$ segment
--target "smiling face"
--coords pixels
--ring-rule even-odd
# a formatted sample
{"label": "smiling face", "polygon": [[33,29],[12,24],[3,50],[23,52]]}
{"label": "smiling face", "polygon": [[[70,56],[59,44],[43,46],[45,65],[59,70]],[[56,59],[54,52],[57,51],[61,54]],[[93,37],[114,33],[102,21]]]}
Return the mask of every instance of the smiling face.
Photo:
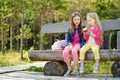
{"label": "smiling face", "polygon": [[94,19],[89,16],[87,16],[87,22],[89,26],[95,26],[96,22],[95,24],[95,19]]}
{"label": "smiling face", "polygon": [[80,24],[80,17],[79,16],[75,16],[74,18],[73,16],[73,22],[75,26],[81,25]]}

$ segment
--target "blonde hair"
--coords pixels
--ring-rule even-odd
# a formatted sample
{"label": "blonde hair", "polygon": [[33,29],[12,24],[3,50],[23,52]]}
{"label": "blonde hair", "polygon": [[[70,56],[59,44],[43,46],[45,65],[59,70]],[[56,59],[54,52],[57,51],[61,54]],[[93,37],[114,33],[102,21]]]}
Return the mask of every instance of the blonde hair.
{"label": "blonde hair", "polygon": [[93,19],[94,19],[97,26],[98,27],[100,27],[102,31],[102,36],[101,34],[100,38],[102,41],[103,43],[103,36],[104,32],[103,32],[101,24],[98,16],[97,13],[93,12],[94,13],[88,13],[87,16],[88,18],[88,16]]}
{"label": "blonde hair", "polygon": [[89,16],[89,17],[94,19],[97,26],[101,28],[102,30],[102,27],[98,16],[97,13],[93,12],[94,13],[88,13],[87,16]]}

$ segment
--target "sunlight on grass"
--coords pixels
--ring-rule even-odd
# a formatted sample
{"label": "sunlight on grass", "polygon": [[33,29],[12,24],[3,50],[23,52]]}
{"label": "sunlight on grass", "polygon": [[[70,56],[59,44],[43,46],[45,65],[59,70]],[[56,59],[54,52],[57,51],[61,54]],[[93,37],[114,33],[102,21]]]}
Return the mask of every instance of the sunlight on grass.
{"label": "sunlight on grass", "polygon": [[[111,67],[113,63],[111,60],[109,64],[107,61],[101,61],[100,64],[100,68],[98,74],[111,74]],[[93,61],[86,61],[85,64],[85,70],[84,74],[92,74],[93,72],[95,62]],[[72,62],[73,71],[72,74],[75,74],[74,63]]]}
{"label": "sunlight on grass", "polygon": [[[106,73],[111,74],[111,67],[113,63],[112,61],[109,63],[106,61],[103,62],[103,61],[100,62],[100,66],[98,74],[108,74]],[[85,65],[85,72],[86,74],[93,73],[93,71],[95,63],[94,61],[88,61]]]}
{"label": "sunlight on grass", "polygon": [[30,61],[28,57],[28,52],[26,51],[23,52],[24,55],[23,55],[25,59],[25,60],[22,61],[20,55],[21,57],[20,53],[16,52],[10,53],[11,52],[6,52],[4,56],[0,51],[0,67],[8,66],[12,66],[22,64],[29,63]]}

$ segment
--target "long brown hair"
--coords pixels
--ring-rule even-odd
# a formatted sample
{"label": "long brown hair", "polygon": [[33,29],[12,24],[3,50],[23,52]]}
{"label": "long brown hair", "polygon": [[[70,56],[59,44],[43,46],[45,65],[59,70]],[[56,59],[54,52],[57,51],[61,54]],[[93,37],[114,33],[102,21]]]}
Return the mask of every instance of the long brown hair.
{"label": "long brown hair", "polygon": [[78,27],[80,30],[81,31],[79,35],[83,34],[82,33],[82,18],[79,12],[75,11],[77,12],[72,13],[71,22],[71,26],[70,33],[72,37],[74,33],[74,31],[75,25],[73,21],[73,19],[75,16],[79,16],[80,18],[80,23]]}

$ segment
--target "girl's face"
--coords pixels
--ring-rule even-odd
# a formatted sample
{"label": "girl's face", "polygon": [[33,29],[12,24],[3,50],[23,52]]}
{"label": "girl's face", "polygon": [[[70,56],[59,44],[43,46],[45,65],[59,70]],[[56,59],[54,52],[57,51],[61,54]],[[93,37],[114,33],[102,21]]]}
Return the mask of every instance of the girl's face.
{"label": "girl's face", "polygon": [[74,26],[78,26],[80,23],[80,17],[79,16],[75,16],[74,18],[73,16],[73,23],[76,25]]}
{"label": "girl's face", "polygon": [[91,18],[92,17],[87,16],[87,24],[90,26],[95,26],[95,19]]}

